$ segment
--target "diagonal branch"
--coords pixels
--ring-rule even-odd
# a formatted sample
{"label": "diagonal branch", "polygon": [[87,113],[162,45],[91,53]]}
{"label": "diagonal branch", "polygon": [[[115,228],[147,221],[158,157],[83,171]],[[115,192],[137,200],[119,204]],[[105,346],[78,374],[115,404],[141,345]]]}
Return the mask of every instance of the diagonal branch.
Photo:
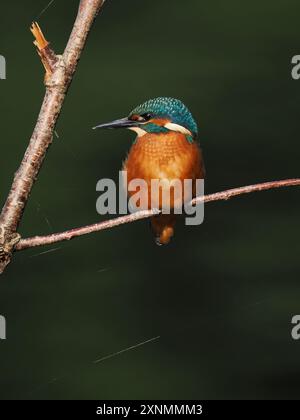
{"label": "diagonal branch", "polygon": [[20,166],[16,173],[8,196],[0,216],[0,274],[10,261],[14,247],[21,237],[16,233],[33,185],[38,175],[48,148],[52,142],[53,132],[62,108],[64,100],[93,22],[105,0],[81,0],[76,20],[66,48],[62,56],[54,54],[38,25],[34,23],[31,29],[36,39],[35,43],[46,71],[45,83],[46,91],[34,131]]}
{"label": "diagonal branch", "polygon": [[[64,232],[51,234],[46,236],[37,236],[25,239],[21,239],[15,248],[18,251],[34,247],[46,245],[69,240],[84,235],[97,232],[115,227],[121,225],[134,222],[138,220],[145,219],[158,214],[160,210],[154,209],[153,210],[141,211],[128,215],[102,222],[78,228],[75,228]],[[300,186],[300,179],[286,179],[288,180],[274,181],[252,185],[231,189],[200,197],[195,198],[192,203],[195,204],[203,202],[206,203],[214,201],[227,200],[233,197],[254,192],[255,192],[278,188],[294,186]]]}

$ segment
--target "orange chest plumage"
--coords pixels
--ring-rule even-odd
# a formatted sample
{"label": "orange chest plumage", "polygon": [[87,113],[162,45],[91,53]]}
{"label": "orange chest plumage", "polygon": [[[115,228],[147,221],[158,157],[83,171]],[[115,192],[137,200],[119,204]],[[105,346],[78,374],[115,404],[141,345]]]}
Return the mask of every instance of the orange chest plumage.
{"label": "orange chest plumage", "polygon": [[138,138],[131,148],[127,158],[124,164],[124,169],[126,170],[129,183],[133,179],[144,179],[148,184],[153,179],[166,179],[170,180],[177,179],[181,180],[188,179],[204,178],[204,169],[201,150],[196,142],[189,143],[184,134],[171,131],[167,133],[156,134],[148,133]]}

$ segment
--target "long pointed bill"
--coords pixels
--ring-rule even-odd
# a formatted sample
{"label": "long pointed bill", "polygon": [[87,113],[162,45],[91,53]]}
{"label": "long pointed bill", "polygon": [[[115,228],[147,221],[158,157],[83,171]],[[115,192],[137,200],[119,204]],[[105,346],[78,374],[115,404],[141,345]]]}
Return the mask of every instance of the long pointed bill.
{"label": "long pointed bill", "polygon": [[127,117],[122,119],[117,120],[107,123],[101,124],[97,126],[93,127],[93,129],[109,129],[126,128],[135,127],[140,125],[138,121],[129,120]]}

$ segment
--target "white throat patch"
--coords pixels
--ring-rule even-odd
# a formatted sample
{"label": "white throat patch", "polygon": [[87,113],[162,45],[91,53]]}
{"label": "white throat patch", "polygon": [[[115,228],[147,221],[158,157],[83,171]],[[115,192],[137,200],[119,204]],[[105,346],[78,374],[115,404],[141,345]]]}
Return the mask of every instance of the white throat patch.
{"label": "white throat patch", "polygon": [[[192,136],[192,134],[189,130],[182,126],[181,125],[169,122],[170,123],[165,124],[164,127],[172,131],[174,131],[179,132],[183,134]],[[138,137],[141,137],[148,133],[140,127],[129,127],[128,129],[137,133]]]}
{"label": "white throat patch", "polygon": [[172,123],[166,123],[164,127],[172,131],[176,131],[186,135],[188,135],[192,136],[192,134],[189,130],[182,126],[178,124]]}
{"label": "white throat patch", "polygon": [[129,127],[128,129],[137,133],[138,137],[140,137],[144,136],[147,132],[139,127]]}

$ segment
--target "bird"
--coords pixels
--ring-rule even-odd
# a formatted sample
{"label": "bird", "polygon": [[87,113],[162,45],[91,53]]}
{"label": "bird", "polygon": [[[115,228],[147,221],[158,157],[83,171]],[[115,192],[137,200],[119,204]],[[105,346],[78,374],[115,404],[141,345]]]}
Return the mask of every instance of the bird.
{"label": "bird", "polygon": [[[186,179],[192,180],[191,195],[195,197],[195,180],[205,178],[205,170],[203,154],[198,141],[198,129],[196,121],[189,110],[181,100],[168,97],[158,97],[147,101],[133,109],[127,117],[115,120],[111,122],[98,125],[93,129],[117,129],[122,128],[131,130],[136,133],[136,137],[123,164],[123,170],[127,172],[127,189],[130,182],[135,179],[141,179],[145,181],[148,187],[147,196],[147,209],[156,208],[161,209],[164,205],[163,186],[161,186],[155,200],[151,202],[151,180],[158,180],[169,187],[170,210],[169,214],[159,214],[151,217],[150,221],[157,245],[167,245],[174,234],[175,225],[177,216],[174,211],[175,207],[183,207],[183,190],[179,198],[170,192],[170,184],[175,179],[182,181]],[[133,195],[133,191],[128,191],[129,196]]]}

